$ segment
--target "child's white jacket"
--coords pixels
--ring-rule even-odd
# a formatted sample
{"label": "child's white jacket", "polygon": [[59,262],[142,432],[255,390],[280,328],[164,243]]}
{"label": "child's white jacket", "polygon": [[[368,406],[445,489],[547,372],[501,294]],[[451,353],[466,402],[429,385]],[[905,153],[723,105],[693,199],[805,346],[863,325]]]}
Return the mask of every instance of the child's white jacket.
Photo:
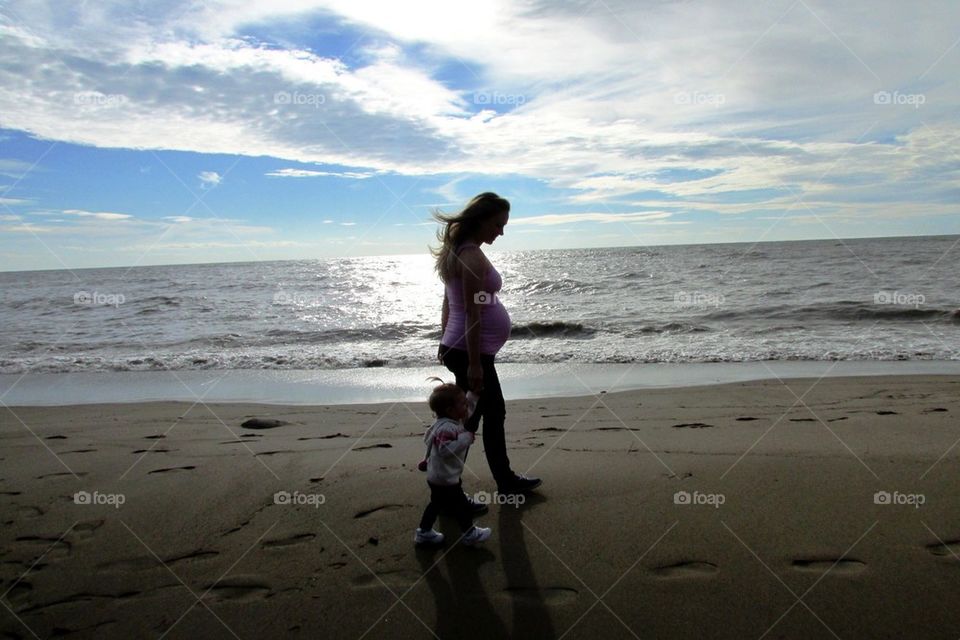
{"label": "child's white jacket", "polygon": [[430,483],[449,486],[459,484],[467,452],[474,439],[474,434],[466,430],[460,422],[449,418],[439,418],[428,430],[423,439],[428,448],[427,462],[427,479]]}

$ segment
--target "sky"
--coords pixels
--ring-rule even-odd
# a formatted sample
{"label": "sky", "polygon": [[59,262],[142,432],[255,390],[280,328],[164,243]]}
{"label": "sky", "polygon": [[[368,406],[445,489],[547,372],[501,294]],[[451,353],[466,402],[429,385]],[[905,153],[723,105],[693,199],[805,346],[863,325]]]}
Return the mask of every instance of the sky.
{"label": "sky", "polygon": [[435,241],[431,211],[454,212],[479,191],[494,191],[512,201],[511,219],[495,247],[502,250],[946,234],[960,233],[960,84],[960,4],[953,2],[768,0],[754,2],[639,0],[370,1],[366,0],[61,1],[0,1],[0,271],[422,253]]}

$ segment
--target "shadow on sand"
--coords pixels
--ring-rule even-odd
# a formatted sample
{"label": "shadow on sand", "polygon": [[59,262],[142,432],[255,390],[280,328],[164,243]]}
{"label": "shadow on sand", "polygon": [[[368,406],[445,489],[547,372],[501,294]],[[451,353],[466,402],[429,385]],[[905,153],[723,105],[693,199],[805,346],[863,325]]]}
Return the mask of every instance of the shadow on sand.
{"label": "shadow on sand", "polygon": [[[487,548],[468,548],[454,542],[460,537],[455,527],[447,527],[449,544],[441,549],[417,549],[416,555],[435,601],[437,618],[434,630],[435,635],[444,640],[451,638],[503,638],[507,637],[548,639],[557,637],[530,560],[522,520],[524,512],[547,500],[540,495],[531,495],[524,506],[500,505],[497,524],[493,536],[500,541],[502,569],[506,583],[505,588],[491,595],[486,592],[479,575],[482,566],[496,560],[495,554]],[[512,629],[506,626],[496,609],[504,611],[506,606],[512,607]],[[449,582],[440,569],[445,564]]]}

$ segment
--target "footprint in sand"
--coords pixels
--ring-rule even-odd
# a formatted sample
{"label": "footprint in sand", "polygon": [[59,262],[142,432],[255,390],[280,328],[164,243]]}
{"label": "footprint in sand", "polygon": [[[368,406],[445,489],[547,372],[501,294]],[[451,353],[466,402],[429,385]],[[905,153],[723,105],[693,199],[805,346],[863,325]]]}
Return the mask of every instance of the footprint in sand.
{"label": "footprint in sand", "polygon": [[949,540],[944,542],[938,542],[925,547],[930,553],[936,556],[946,556],[952,558],[960,558],[960,540]]}
{"label": "footprint in sand", "polygon": [[32,584],[24,580],[21,580],[13,585],[13,587],[7,589],[7,592],[5,598],[14,604],[21,604],[28,600],[32,596],[33,590]]}
{"label": "footprint in sand", "polygon": [[718,569],[717,565],[709,562],[701,561],[684,561],[678,563],[657,567],[652,570],[658,576],[664,578],[686,578],[707,577],[717,573]]}
{"label": "footprint in sand", "polygon": [[754,421],[759,419],[755,417],[745,416],[747,417],[738,417],[734,420],[739,421]]}
{"label": "footprint in sand", "polygon": [[161,439],[166,438],[166,435],[158,434],[160,435],[155,435],[145,436],[145,439]]}
{"label": "footprint in sand", "polygon": [[67,439],[67,437],[63,435],[53,435],[45,437],[46,440],[62,440]]}
{"label": "footprint in sand", "polygon": [[39,480],[54,477],[61,477],[65,476],[76,477],[83,477],[87,475],[87,472],[79,472],[75,473],[65,472],[56,472],[42,475],[35,478]]}
{"label": "footprint in sand", "polygon": [[207,593],[205,597],[217,601],[248,601],[266,598],[270,595],[270,586],[257,576],[232,576],[211,585],[207,585],[203,588]]}
{"label": "footprint in sand", "polygon": [[392,571],[379,572],[374,575],[368,573],[355,578],[351,581],[353,587],[358,589],[375,588],[382,588],[384,584],[392,588],[406,588],[418,581],[421,577],[419,573],[409,570],[396,570]]}
{"label": "footprint in sand", "polygon": [[154,470],[148,472],[148,474],[163,473],[174,472],[188,470],[192,470],[196,468],[196,467],[192,465],[176,467],[167,468],[163,468]]}
{"label": "footprint in sand", "polygon": [[35,535],[18,536],[15,541],[37,553],[38,557],[43,553],[45,558],[63,557],[69,555],[72,550],[72,544],[66,540],[61,538]]}
{"label": "footprint in sand", "polygon": [[312,533],[301,533],[282,538],[277,538],[266,540],[261,543],[261,549],[272,549],[286,547],[299,544],[302,544],[314,539],[316,535]]}
{"label": "footprint in sand", "polygon": [[527,587],[508,587],[497,593],[499,597],[508,599],[519,604],[529,604],[534,605],[542,603],[548,605],[565,605],[571,603],[578,598],[579,592],[575,589],[567,587],[545,587],[541,588]]}
{"label": "footprint in sand", "polygon": [[386,504],[362,511],[358,512],[354,515],[354,519],[364,518],[384,511],[389,512],[395,511],[403,508],[404,505],[396,504]]}
{"label": "footprint in sand", "polygon": [[932,408],[923,410],[922,413],[927,414],[927,413],[944,412],[948,412],[948,409],[940,407],[936,407],[938,408]]}
{"label": "footprint in sand", "polygon": [[878,415],[899,415],[896,411],[888,410],[879,410],[875,412]]}
{"label": "footprint in sand", "polygon": [[819,558],[811,558],[807,559],[797,559],[792,561],[792,567],[799,571],[817,573],[827,573],[844,575],[858,573],[862,571],[867,567],[866,563],[855,559]]}
{"label": "footprint in sand", "polygon": [[379,448],[392,448],[392,445],[387,443],[379,443],[375,444],[359,447],[354,447],[355,451],[361,450]]}
{"label": "footprint in sand", "polygon": [[106,521],[102,519],[95,520],[92,520],[80,522],[75,525],[71,531],[70,537],[71,539],[75,538],[85,539],[93,536],[94,532],[102,526]]}
{"label": "footprint in sand", "polygon": [[690,428],[694,429],[705,428],[713,428],[714,425],[703,423],[696,422],[698,423],[684,423],[673,425],[672,424],[672,428]]}
{"label": "footprint in sand", "polygon": [[291,424],[289,422],[277,419],[261,418],[254,418],[247,420],[241,424],[241,428],[256,429],[272,429]]}

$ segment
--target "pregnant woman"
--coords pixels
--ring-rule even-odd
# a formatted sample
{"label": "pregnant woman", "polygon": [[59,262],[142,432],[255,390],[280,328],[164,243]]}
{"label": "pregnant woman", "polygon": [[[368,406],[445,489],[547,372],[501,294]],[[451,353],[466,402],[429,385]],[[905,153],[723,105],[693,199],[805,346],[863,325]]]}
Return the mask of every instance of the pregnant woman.
{"label": "pregnant woman", "polygon": [[502,278],[480,249],[483,243],[491,244],[502,234],[509,217],[510,203],[494,193],[487,192],[474,197],[460,213],[452,216],[436,214],[435,218],[445,226],[438,232],[440,247],[433,252],[436,258],[436,269],[445,286],[441,325],[443,330],[438,357],[455,376],[457,385],[466,391],[472,390],[480,395],[477,409],[465,425],[468,430],[476,432],[482,417],[484,451],[500,494],[513,494],[532,490],[541,484],[540,479],[521,476],[512,471],[506,450],[504,426],[505,420],[505,402],[495,366],[495,356],[509,338],[511,325],[509,315],[499,299]]}

